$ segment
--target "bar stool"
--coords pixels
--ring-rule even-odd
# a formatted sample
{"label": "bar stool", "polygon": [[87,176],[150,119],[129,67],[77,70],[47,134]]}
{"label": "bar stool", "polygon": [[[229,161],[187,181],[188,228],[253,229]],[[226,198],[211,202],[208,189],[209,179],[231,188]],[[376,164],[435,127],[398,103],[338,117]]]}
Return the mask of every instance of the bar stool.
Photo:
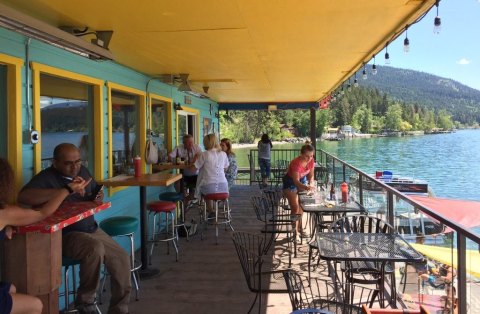
{"label": "bar stool", "polygon": [[[130,241],[130,260],[131,266],[130,270],[132,278],[134,283],[136,295],[135,295],[137,302],[139,299],[138,294],[139,292],[138,271],[142,266],[140,262],[136,262],[135,258],[134,235],[135,231],[138,230],[139,221],[137,218],[126,216],[116,216],[118,217],[113,217],[103,220],[100,224],[100,228],[106,233],[112,237],[128,237]],[[102,288],[100,291],[100,299],[104,288],[107,275],[103,276]]]}
{"label": "bar stool", "polygon": [[[216,234],[216,244],[218,244],[218,224],[225,224],[225,231],[228,225],[233,232],[234,229],[231,223],[231,213],[229,205],[229,193],[213,193],[211,194],[202,195],[205,202],[204,204],[204,208],[203,212],[202,219],[205,224],[205,230],[209,220],[214,220],[212,224],[215,224]],[[215,217],[207,217],[207,201],[214,201]],[[219,209],[219,203],[223,201],[223,208]],[[203,239],[203,230],[200,238]]]}
{"label": "bar stool", "polygon": [[[177,213],[175,216],[175,228],[182,227],[184,227],[183,228],[185,232],[187,241],[189,241],[189,233],[185,224],[185,216],[184,197],[183,193],[171,192],[164,192],[159,195],[159,200],[164,201],[173,202],[177,204]],[[177,233],[177,242],[178,240],[178,231]]]}
{"label": "bar stool", "polygon": [[[75,266],[80,265],[80,261],[63,256],[62,257],[62,267],[64,267],[64,292],[59,294],[59,297],[64,297],[65,309],[62,313],[78,313],[78,310],[74,309],[70,309],[69,303],[69,296],[72,295],[76,296],[77,288]],[[72,275],[72,284],[73,290],[69,290],[69,276],[70,268]],[[94,304],[97,313],[100,314],[102,313],[99,308],[95,299]]]}
{"label": "bar stool", "polygon": [[[156,201],[148,204],[148,210],[149,212],[148,219],[150,222],[150,215],[153,215],[153,221],[151,238],[148,242],[152,243],[149,258],[149,262],[151,265],[151,258],[155,244],[159,242],[167,242],[167,254],[169,254],[169,247],[168,243],[171,241],[175,249],[176,255],[176,261],[178,261],[178,249],[176,241],[177,237],[174,214],[176,209],[176,203],[172,202],[162,201]],[[163,213],[165,216],[165,228],[162,233],[160,227],[162,215]],[[160,235],[164,235],[164,239],[159,239],[158,236],[162,236]],[[159,222],[156,221],[157,215],[159,216]]]}

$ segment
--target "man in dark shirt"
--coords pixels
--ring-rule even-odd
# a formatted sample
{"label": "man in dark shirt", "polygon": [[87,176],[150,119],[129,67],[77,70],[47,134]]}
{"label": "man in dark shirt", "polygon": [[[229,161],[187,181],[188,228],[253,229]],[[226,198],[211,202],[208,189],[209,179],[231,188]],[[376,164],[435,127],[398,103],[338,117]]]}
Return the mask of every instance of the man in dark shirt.
{"label": "man in dark shirt", "polygon": [[[126,251],[122,248],[109,236],[99,228],[93,215],[63,229],[62,248],[64,256],[81,261],[80,268],[80,285],[77,291],[77,297],[75,302],[80,313],[96,313],[94,305],[96,290],[99,285],[101,265],[105,265],[111,277],[111,290],[112,294],[108,314],[128,313],[128,306],[131,288],[130,273],[130,259]],[[75,145],[68,143],[58,144],[54,151],[53,165],[34,176],[23,188],[19,194],[18,199],[20,203],[33,206],[41,205],[52,197],[51,189],[67,189],[71,194],[64,200],[70,202],[89,201],[96,197],[92,193],[96,190],[97,184],[93,178],[82,192],[75,192],[70,188],[69,183],[74,182],[80,177],[86,180],[91,178],[89,171],[81,164],[80,151]],[[103,199],[103,192],[99,192],[98,200]]]}

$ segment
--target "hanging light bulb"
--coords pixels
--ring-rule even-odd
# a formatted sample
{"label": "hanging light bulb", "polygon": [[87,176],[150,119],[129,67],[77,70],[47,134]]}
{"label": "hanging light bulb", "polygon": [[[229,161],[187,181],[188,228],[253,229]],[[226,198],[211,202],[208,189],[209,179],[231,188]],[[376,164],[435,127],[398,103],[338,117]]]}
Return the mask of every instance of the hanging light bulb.
{"label": "hanging light bulb", "polygon": [[438,12],[439,14],[439,4],[440,0],[437,0],[435,4],[436,8],[436,16],[434,20],[434,26],[433,33],[435,34],[439,34],[441,30],[441,17],[440,19]]}
{"label": "hanging light bulb", "polygon": [[342,84],[340,94],[340,95],[344,95],[345,94],[343,82]]}
{"label": "hanging light bulb", "polygon": [[362,75],[362,79],[365,80],[368,78],[365,66],[365,63],[364,63]]}
{"label": "hanging light bulb", "polygon": [[358,87],[359,86],[358,81],[356,75],[357,77],[356,73],[355,71],[354,81],[354,85],[353,83],[354,87]]}
{"label": "hanging light bulb", "polygon": [[373,58],[374,62],[373,60],[372,71],[372,75],[376,75],[377,73],[377,68],[375,62],[376,64],[375,59],[375,55],[373,55]]}
{"label": "hanging light bulb", "polygon": [[350,79],[349,77],[347,87],[347,91],[351,91],[351,84]]}
{"label": "hanging light bulb", "polygon": [[386,65],[390,64],[390,57],[388,51],[388,43],[386,46],[385,60],[385,64],[388,64]]}
{"label": "hanging light bulb", "polygon": [[404,41],[403,51],[406,53],[408,53],[410,48],[410,45],[408,37],[408,27],[406,27],[405,31],[406,35]]}

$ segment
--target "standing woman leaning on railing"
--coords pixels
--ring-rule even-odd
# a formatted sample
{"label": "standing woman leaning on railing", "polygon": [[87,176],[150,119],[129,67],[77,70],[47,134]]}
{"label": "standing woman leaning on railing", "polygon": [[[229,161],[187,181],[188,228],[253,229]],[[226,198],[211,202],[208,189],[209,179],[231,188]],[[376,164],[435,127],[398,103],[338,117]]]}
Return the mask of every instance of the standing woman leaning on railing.
{"label": "standing woman leaning on railing", "polygon": [[[12,169],[5,159],[0,158],[0,240],[6,238],[11,239],[12,235],[12,230],[11,226],[21,226],[31,224],[41,220],[47,217],[56,211],[66,197],[70,194],[69,190],[79,191],[84,189],[85,185],[91,181],[73,182],[69,184],[69,189],[65,188],[54,190],[54,194],[50,200],[35,210],[21,208],[17,206],[7,204],[7,197],[12,194],[12,185],[15,181]],[[33,296],[24,294],[16,293],[16,288],[13,284],[5,282],[0,282],[0,313],[13,314],[27,313],[32,314],[41,313],[43,305],[39,299]]]}
{"label": "standing woman leaning on railing", "polygon": [[[315,190],[314,183],[314,149],[312,145],[307,144],[302,146],[300,155],[292,160],[289,165],[287,172],[283,178],[283,192],[289,203],[291,209],[291,213],[302,215],[303,211],[299,204],[298,191],[310,191]],[[299,219],[296,223],[297,233],[301,235],[301,237],[308,237],[302,231],[302,219]]]}

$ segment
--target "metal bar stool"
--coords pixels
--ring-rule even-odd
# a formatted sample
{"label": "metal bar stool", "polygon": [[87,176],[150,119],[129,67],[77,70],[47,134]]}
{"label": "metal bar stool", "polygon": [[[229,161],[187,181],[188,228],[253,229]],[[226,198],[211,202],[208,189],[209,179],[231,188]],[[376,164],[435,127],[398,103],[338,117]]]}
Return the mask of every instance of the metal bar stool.
{"label": "metal bar stool", "polygon": [[164,201],[173,202],[177,204],[177,212],[175,216],[175,228],[177,228],[177,242],[178,240],[178,228],[180,227],[184,229],[186,236],[187,241],[189,241],[189,233],[186,226],[185,221],[185,214],[184,197],[183,193],[171,192],[164,192],[159,195],[159,200]]}
{"label": "metal bar stool", "polygon": [[[62,257],[62,265],[64,268],[64,292],[59,294],[59,297],[64,297],[65,308],[63,313],[78,313],[78,310],[74,309],[70,309],[69,295],[76,296],[77,288],[75,266],[80,265],[80,261],[63,256]],[[69,290],[69,277],[70,269],[72,274],[72,284],[73,290]],[[102,314],[95,299],[94,304],[97,313]]]}
{"label": "metal bar stool", "polygon": [[[234,229],[231,223],[231,211],[229,205],[229,193],[214,193],[212,194],[202,195],[205,202],[203,212],[202,219],[205,225],[205,230],[209,220],[215,225],[216,233],[216,244],[218,244],[218,224],[225,224],[225,231],[228,225],[233,232]],[[215,216],[209,217],[207,215],[207,201],[213,201],[214,203]],[[224,206],[219,210],[219,203],[222,202]],[[203,240],[203,230],[201,237]]]}
{"label": "metal bar stool", "polygon": [[[151,240],[147,241],[151,243],[151,248],[149,258],[149,262],[151,265],[151,258],[155,244],[159,242],[167,242],[167,254],[169,254],[169,247],[168,243],[171,241],[175,249],[176,255],[176,261],[178,261],[178,249],[176,241],[177,239],[177,234],[175,226],[175,219],[174,215],[176,210],[176,203],[172,202],[162,201],[156,201],[148,204],[149,215],[148,216],[150,222],[150,215],[153,215],[153,220]],[[162,214],[166,215],[165,216],[165,227],[162,232],[160,224],[162,221]],[[158,214],[159,219],[158,224],[156,219]],[[163,235],[165,238],[158,238]]]}
{"label": "metal bar stool", "polygon": [[[137,302],[139,299],[139,281],[138,270],[142,267],[141,263],[135,260],[134,232],[138,230],[139,221],[136,217],[122,216],[116,216],[118,217],[113,217],[103,220],[100,224],[100,228],[106,233],[112,237],[128,237],[130,241],[130,260],[131,266],[130,270],[132,278],[134,283],[135,289],[135,295]],[[100,299],[101,301],[101,296],[104,289],[107,274],[107,272],[103,278],[102,287],[100,291]]]}

